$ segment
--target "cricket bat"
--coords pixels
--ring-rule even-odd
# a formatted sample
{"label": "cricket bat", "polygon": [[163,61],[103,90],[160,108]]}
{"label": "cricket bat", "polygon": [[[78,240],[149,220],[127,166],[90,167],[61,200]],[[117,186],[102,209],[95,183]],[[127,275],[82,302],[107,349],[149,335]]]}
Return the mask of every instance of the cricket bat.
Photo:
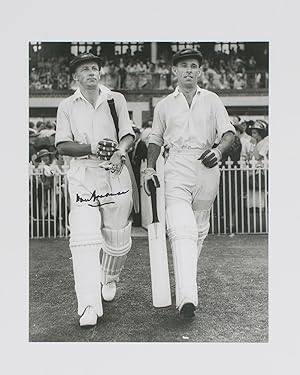
{"label": "cricket bat", "polygon": [[[160,222],[158,218],[157,205],[157,193],[153,181],[149,181],[149,188],[151,193],[152,223],[148,225],[148,237],[150,261],[151,275],[152,297],[154,307],[165,307],[171,305],[171,298],[169,274],[168,263],[165,229],[165,222]],[[164,219],[166,215],[162,215]]]}

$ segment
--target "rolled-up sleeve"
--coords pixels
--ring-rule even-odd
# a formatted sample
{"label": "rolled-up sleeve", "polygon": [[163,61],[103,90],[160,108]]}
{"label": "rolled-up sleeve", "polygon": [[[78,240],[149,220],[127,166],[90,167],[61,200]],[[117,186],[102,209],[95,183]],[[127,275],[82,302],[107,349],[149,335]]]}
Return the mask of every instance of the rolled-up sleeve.
{"label": "rolled-up sleeve", "polygon": [[158,103],[155,108],[154,111],[154,115],[153,119],[152,130],[149,137],[149,143],[153,143],[159,146],[163,146],[164,142],[163,136],[166,129],[166,124],[163,118],[162,109],[160,103]]}
{"label": "rolled-up sleeve", "polygon": [[60,103],[60,104],[57,111],[57,122],[55,138],[55,146],[62,142],[73,141],[74,139],[73,134],[71,129],[71,125],[70,118],[64,105],[64,103]]}
{"label": "rolled-up sleeve", "polygon": [[119,106],[118,114],[119,134],[118,134],[120,141],[124,136],[128,135],[132,135],[135,140],[135,134],[133,130],[131,122],[129,116],[127,105],[125,98],[122,94],[118,94],[118,108]]}
{"label": "rolled-up sleeve", "polygon": [[220,142],[223,135],[224,134],[229,131],[233,132],[234,135],[236,132],[234,126],[231,124],[229,116],[225,107],[220,98],[216,95],[215,96],[215,117],[216,121],[217,139],[215,143],[219,143]]}

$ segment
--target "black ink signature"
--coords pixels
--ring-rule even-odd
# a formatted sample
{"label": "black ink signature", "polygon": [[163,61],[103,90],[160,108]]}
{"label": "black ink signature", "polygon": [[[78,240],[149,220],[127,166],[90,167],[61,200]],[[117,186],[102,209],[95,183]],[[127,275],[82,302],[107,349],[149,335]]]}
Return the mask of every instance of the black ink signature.
{"label": "black ink signature", "polygon": [[94,190],[90,197],[90,198],[85,199],[85,198],[80,197],[78,193],[76,193],[76,202],[89,202],[91,201],[96,202],[97,200],[97,204],[95,205],[88,204],[89,206],[94,207],[98,207],[109,204],[115,203],[114,201],[110,202],[102,203],[102,205],[99,201],[100,198],[104,198],[112,196],[118,196],[123,195],[129,192],[129,190],[121,192],[113,193],[107,193],[103,195],[96,195],[96,191]]}

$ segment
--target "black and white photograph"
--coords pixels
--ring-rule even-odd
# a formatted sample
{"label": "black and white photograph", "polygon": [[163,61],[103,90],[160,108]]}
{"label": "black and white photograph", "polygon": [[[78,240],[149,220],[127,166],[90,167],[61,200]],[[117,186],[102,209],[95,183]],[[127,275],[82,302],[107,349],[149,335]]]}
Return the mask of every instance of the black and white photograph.
{"label": "black and white photograph", "polygon": [[193,374],[228,375],[297,374],[299,350],[299,192],[299,52],[297,36],[299,5],[295,0],[271,3],[266,1],[186,2],[159,1],[93,2],[85,3],[65,1],[3,3],[1,24],[1,118],[2,122],[1,251],[0,274],[1,374],[110,374],[114,375]]}
{"label": "black and white photograph", "polygon": [[29,41],[29,50],[29,341],[36,342],[168,342],[268,343],[268,260],[269,130],[271,126],[268,115],[269,65],[269,42],[194,41],[146,42],[57,42]]}

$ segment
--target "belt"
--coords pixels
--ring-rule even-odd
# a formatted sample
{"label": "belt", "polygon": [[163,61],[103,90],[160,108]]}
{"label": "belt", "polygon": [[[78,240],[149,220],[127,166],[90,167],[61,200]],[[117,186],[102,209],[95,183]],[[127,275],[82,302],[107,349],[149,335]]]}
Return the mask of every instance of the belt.
{"label": "belt", "polygon": [[177,148],[171,147],[169,150],[169,154],[175,154],[192,155],[198,155],[200,156],[203,152],[207,150],[209,148]]}
{"label": "belt", "polygon": [[100,160],[96,158],[97,159],[81,158],[73,158],[70,163],[70,166],[83,166],[90,167],[99,168]]}
{"label": "belt", "polygon": [[75,160],[87,160],[85,159],[92,160],[97,160],[99,162],[103,161],[101,160],[96,156],[94,155],[84,155],[86,156],[76,157],[72,158]]}

